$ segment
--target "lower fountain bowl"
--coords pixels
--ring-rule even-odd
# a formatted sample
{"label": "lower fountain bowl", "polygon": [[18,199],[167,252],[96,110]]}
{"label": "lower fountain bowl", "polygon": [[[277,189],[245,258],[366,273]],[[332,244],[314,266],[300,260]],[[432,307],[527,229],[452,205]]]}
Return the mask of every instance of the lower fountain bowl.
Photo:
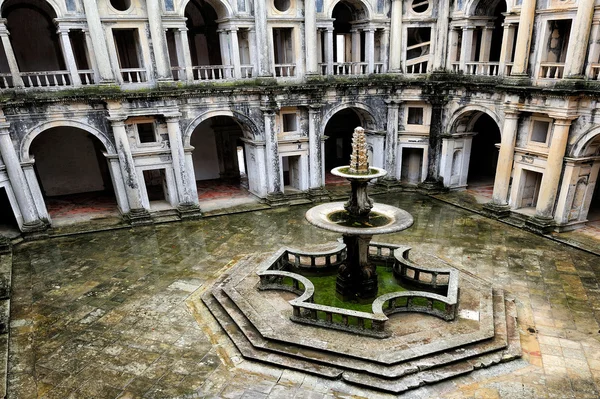
{"label": "lower fountain bowl", "polygon": [[357,227],[345,222],[341,223],[338,216],[345,211],[344,206],[345,202],[333,202],[319,205],[308,210],[305,216],[308,222],[320,228],[331,231],[343,234],[364,235],[374,235],[391,233],[401,231],[410,227],[414,221],[411,215],[407,212],[399,208],[383,204],[374,204],[370,214],[381,218],[387,222],[380,225],[374,226],[370,226],[364,223]]}

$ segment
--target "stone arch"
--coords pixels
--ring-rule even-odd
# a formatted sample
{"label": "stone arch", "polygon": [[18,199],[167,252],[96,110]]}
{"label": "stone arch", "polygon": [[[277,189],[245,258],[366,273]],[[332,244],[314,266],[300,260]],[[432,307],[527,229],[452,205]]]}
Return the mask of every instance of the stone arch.
{"label": "stone arch", "polygon": [[321,120],[321,134],[324,134],[325,129],[330,119],[338,112],[347,109],[353,109],[358,115],[362,125],[367,130],[384,130],[378,128],[373,110],[368,106],[362,103],[350,102],[342,103],[335,106],[323,114]]}
{"label": "stone arch", "polygon": [[[41,0],[44,2],[48,4],[53,10],[55,14],[52,18],[61,18],[64,14],[63,10],[60,5],[64,3],[65,2],[60,2],[56,0]],[[10,2],[10,0],[0,0],[0,8],[2,17],[4,18],[4,10],[5,4]]]}
{"label": "stone arch", "polygon": [[600,126],[595,126],[587,131],[587,132],[578,138],[576,138],[571,144],[571,148],[569,152],[569,156],[575,158],[583,157],[591,154],[585,154],[590,144],[591,144],[596,140],[600,140]]}
{"label": "stone arch", "polygon": [[113,155],[117,153],[114,145],[106,134],[96,128],[81,122],[70,120],[51,120],[43,123],[35,127],[28,133],[25,136],[21,141],[19,154],[22,162],[27,162],[31,161],[30,154],[29,152],[31,144],[36,137],[45,131],[51,128],[64,127],[71,127],[80,129],[89,133],[97,138],[104,146],[108,154]]}
{"label": "stone arch", "polygon": [[[213,7],[217,14],[219,19],[225,18],[229,18],[233,15],[233,11],[230,4],[222,0],[206,0],[207,3]],[[183,18],[185,15],[185,10],[187,6],[191,0],[182,0],[179,7],[179,15]]]}
{"label": "stone arch", "polygon": [[[502,136],[502,127],[501,120],[495,112],[483,106],[477,105],[467,105],[456,110],[450,119],[450,123],[446,126],[450,127],[446,133],[450,134],[454,132],[467,132],[475,123],[481,114],[482,113],[491,117],[497,124]],[[459,129],[462,125],[465,128]]]}
{"label": "stone arch", "polygon": [[185,147],[189,146],[191,137],[197,126],[203,122],[213,117],[222,116],[227,116],[233,118],[241,127],[245,137],[251,139],[255,139],[262,136],[261,130],[256,125],[249,117],[239,112],[230,110],[211,110],[205,112],[198,116],[189,124],[184,133],[182,138]]}
{"label": "stone arch", "polygon": [[467,17],[476,16],[489,16],[489,14],[482,10],[494,11],[500,2],[504,2],[507,10],[511,7],[511,0],[467,0],[464,10]]}
{"label": "stone arch", "polygon": [[329,9],[328,9],[326,14],[329,18],[333,18],[333,11],[336,6],[342,1],[350,4],[360,13],[361,11],[363,15],[358,19],[365,19],[370,20],[374,12],[370,4],[363,0],[334,0],[330,5]]}

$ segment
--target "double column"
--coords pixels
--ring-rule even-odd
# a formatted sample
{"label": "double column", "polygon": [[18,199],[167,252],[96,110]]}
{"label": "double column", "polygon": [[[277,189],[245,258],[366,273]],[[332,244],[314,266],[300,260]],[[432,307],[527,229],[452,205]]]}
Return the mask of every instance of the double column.
{"label": "double column", "polygon": [[538,199],[536,207],[536,213],[535,218],[543,220],[547,220],[552,219],[555,201],[558,194],[558,190],[570,127],[574,117],[555,116],[553,131],[545,170],[542,177]]}
{"label": "double column", "polygon": [[511,74],[509,72],[506,65],[512,61],[511,57],[513,52],[514,42],[514,37],[516,30],[516,25],[508,23],[504,23],[503,28],[503,34],[501,52],[499,62],[499,75],[507,76]]}
{"label": "double column", "polygon": [[193,177],[192,171],[188,168],[181,135],[180,120],[181,113],[165,115],[167,125],[167,129],[174,173],[176,182],[179,201],[179,207],[198,207],[198,198],[197,191]]}
{"label": "double column", "polygon": [[466,65],[467,63],[472,61],[472,55],[474,34],[475,26],[466,26],[462,28],[462,41],[460,57],[460,70],[467,72]]}
{"label": "double column", "polygon": [[60,42],[65,62],[69,72],[71,80],[71,84],[74,86],[81,86],[81,81],[77,67],[73,50],[69,35],[69,29],[61,27],[59,27],[57,32],[60,38]]}
{"label": "double column", "polygon": [[38,213],[27,181],[11,139],[9,132],[9,124],[5,122],[0,124],[0,154],[4,163],[8,177],[19,207],[23,220],[22,231],[28,232],[45,229],[45,225],[42,221]]}
{"label": "double column", "polygon": [[511,75],[516,76],[527,76],[528,60],[532,36],[535,14],[536,0],[523,0],[522,3],[517,36],[515,57]]}
{"label": "double column", "polygon": [[492,200],[492,207],[508,208],[508,197],[510,181],[513,166],[518,124],[519,112],[514,109],[506,109],[501,138],[501,142],[495,177]]}
{"label": "double column", "polygon": [[178,65],[185,68],[185,79],[190,82],[194,80],[192,61],[191,56],[189,43],[187,31],[188,31],[187,27],[183,26],[182,27],[175,29],[175,43],[178,61]]}
{"label": "double column", "polygon": [[277,133],[275,127],[275,114],[276,116],[275,109],[263,107],[262,109],[264,120],[265,144],[265,154],[267,178],[267,188],[268,194],[281,194],[283,188],[281,178],[281,165],[279,157]]}

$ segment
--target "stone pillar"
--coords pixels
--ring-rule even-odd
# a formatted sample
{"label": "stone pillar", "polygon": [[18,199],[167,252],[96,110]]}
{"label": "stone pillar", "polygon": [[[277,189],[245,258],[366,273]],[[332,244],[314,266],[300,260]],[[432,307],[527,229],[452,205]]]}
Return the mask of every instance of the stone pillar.
{"label": "stone pillar", "polygon": [[267,189],[269,195],[276,194],[282,194],[282,185],[280,173],[281,171],[281,167],[279,158],[277,133],[275,127],[275,110],[268,108],[263,108],[265,131],[265,147],[266,154],[265,154],[267,178]]}
{"label": "stone pillar", "polygon": [[230,34],[230,40],[231,48],[230,46],[231,54],[231,58],[234,70],[233,77],[240,79],[242,77],[241,70],[240,53],[239,49],[238,32],[238,28],[231,28],[229,32]]}
{"label": "stone pillar", "polygon": [[459,29],[453,29],[449,32],[450,38],[450,42],[449,46],[450,48],[449,50],[447,64],[448,62],[448,68],[454,72],[456,72],[455,66],[454,66],[457,61],[460,61],[460,54],[458,53],[459,45]]}
{"label": "stone pillar", "polygon": [[397,165],[396,163],[397,157],[398,129],[399,115],[399,101],[389,100],[387,106],[387,128],[385,146],[385,168],[389,174],[385,175],[387,179],[395,179],[396,175]]}
{"label": "stone pillar", "polygon": [[478,62],[489,62],[490,58],[490,55],[492,36],[494,30],[494,26],[485,26],[482,31],[480,47],[479,58]]}
{"label": "stone pillar", "polygon": [[89,29],[84,29],[83,32],[84,32],[85,44],[89,62],[91,68],[92,68],[94,76],[94,84],[101,80],[98,68],[96,56],[94,52],[92,41]]}
{"label": "stone pillar", "polygon": [[375,47],[375,28],[369,28],[365,30],[365,46],[366,60],[368,65],[367,68],[367,73],[371,74],[374,73]]}
{"label": "stone pillar", "polygon": [[505,23],[504,26],[502,44],[500,57],[499,64],[499,75],[504,76],[511,75],[507,71],[506,64],[512,62],[511,57],[513,52],[514,42],[515,26],[507,23]]}
{"label": "stone pillar", "polygon": [[10,136],[8,123],[0,123],[0,154],[5,165],[7,174],[23,218],[23,222],[22,231],[29,232],[43,230],[45,225],[38,215],[29,187]]}
{"label": "stone pillar", "polygon": [[389,62],[389,72],[400,72],[401,67],[402,33],[402,10],[403,0],[392,0],[390,31]]}
{"label": "stone pillar", "polygon": [[516,76],[527,76],[529,51],[531,43],[535,14],[536,0],[522,0],[521,12],[519,20],[519,24],[517,36],[515,57],[511,75]]}
{"label": "stone pillar", "polygon": [[63,55],[71,80],[71,84],[76,87],[81,86],[81,80],[78,71],[69,35],[69,29],[65,29],[59,27],[58,32],[60,38],[60,42]]}
{"label": "stone pillar", "polygon": [[545,220],[552,219],[555,200],[558,194],[557,191],[562,171],[562,167],[570,128],[572,120],[571,118],[563,118],[561,119],[555,118],[550,146],[545,170],[543,174],[536,208],[536,213],[535,218]]}
{"label": "stone pillar", "polygon": [[326,29],[325,37],[326,45],[326,51],[327,75],[334,75],[334,52],[333,39],[334,41],[333,34],[334,30],[332,27]]}
{"label": "stone pillar", "polygon": [[428,191],[436,191],[442,188],[443,184],[440,180],[439,164],[441,156],[443,128],[443,107],[447,101],[443,96],[435,95],[430,98],[430,102],[432,105],[432,109],[431,122],[429,134],[429,144],[427,160],[427,175],[425,181],[418,186]]}
{"label": "stone pillar", "polygon": [[519,112],[508,108],[505,112],[504,122],[502,130],[501,141],[494,183],[492,202],[493,206],[507,208],[510,180],[513,167],[514,154],[517,134]]}
{"label": "stone pillar", "polygon": [[145,2],[147,10],[150,34],[152,42],[152,47],[154,54],[155,69],[157,77],[157,80],[172,80],[172,74],[165,34],[165,30],[163,26],[161,6],[162,2],[156,1],[147,1]]}
{"label": "stone pillar", "polygon": [[257,0],[254,2],[255,12],[256,46],[252,48],[257,49],[258,71],[258,76],[268,77],[269,76],[273,76],[272,57],[272,46],[267,23],[267,17],[266,0]]}
{"label": "stone pillar", "polygon": [[222,63],[224,67],[223,73],[225,78],[230,78],[231,76],[230,71],[227,67],[231,66],[230,49],[228,32],[225,30],[218,30],[219,35]]}
{"label": "stone pillar", "polygon": [[[356,29],[352,29],[351,31],[352,37],[352,46],[351,50],[352,54],[352,62],[358,63],[361,62],[361,35],[360,30]],[[340,60],[337,61],[340,62]]]}
{"label": "stone pillar", "polygon": [[175,29],[175,42],[179,65],[185,67],[185,76],[187,81],[193,81],[194,79],[192,62],[189,43],[187,31],[189,30],[185,27]]}
{"label": "stone pillar", "polygon": [[381,33],[380,50],[380,58],[382,65],[381,73],[386,73],[389,69],[389,60],[388,56],[390,51],[389,40],[390,37],[388,28],[384,28]]}
{"label": "stone pillar", "polygon": [[85,12],[85,15],[91,36],[93,50],[96,57],[96,61],[100,77],[100,83],[113,83],[115,79],[111,65],[109,55],[105,34],[102,25],[99,14],[96,0],[82,0]]}
{"label": "stone pillar", "polygon": [[594,8],[595,0],[579,0],[577,6],[577,12],[575,20],[573,22],[572,30],[566,56],[566,60],[564,74],[564,78],[583,78],[584,67],[586,60],[588,45],[594,12]]}
{"label": "stone pillar", "polygon": [[253,66],[253,76],[255,76],[259,73],[258,48],[256,47],[257,43],[256,38],[256,32],[254,28],[248,28],[248,36],[250,56],[251,62]]}
{"label": "stone pillar", "polygon": [[437,36],[437,41],[435,47],[435,51],[433,51],[433,62],[432,69],[433,71],[446,69],[447,51],[448,53],[448,37],[450,32],[449,25],[450,5],[448,0],[438,1],[438,17],[436,26]]}
{"label": "stone pillar", "polygon": [[591,32],[591,41],[588,60],[589,61],[587,71],[587,76],[593,78],[591,64],[594,63],[598,63],[600,59],[600,21],[593,21]]}
{"label": "stone pillar", "polygon": [[461,50],[460,59],[460,70],[467,72],[466,63],[471,62],[472,60],[472,52],[474,31],[475,27],[473,26],[464,26],[463,29]]}
{"label": "stone pillar", "polygon": [[309,136],[309,165],[310,183],[309,188],[314,190],[323,187],[322,175],[323,163],[322,165],[321,138],[318,129],[318,121],[320,114],[320,110],[318,106],[309,107],[309,126],[308,130]]}
{"label": "stone pillar", "polygon": [[318,74],[317,36],[316,17],[316,1],[304,1],[305,13],[304,12],[305,24],[304,28],[305,30],[306,68],[306,74]]}
{"label": "stone pillar", "polygon": [[319,74],[323,74],[323,72],[320,65],[318,64],[324,63],[323,54],[323,30],[318,28],[317,33],[317,64],[318,72]]}
{"label": "stone pillar", "polygon": [[0,19],[0,37],[5,53],[12,78],[14,87],[24,87],[24,83],[21,77],[19,69],[9,36],[9,33],[6,27],[6,19]]}
{"label": "stone pillar", "polygon": [[179,122],[180,118],[180,114],[174,115],[166,115],[166,119],[168,135],[173,167],[179,200],[178,209],[181,217],[199,216],[198,198],[194,180],[188,172]]}
{"label": "stone pillar", "polygon": [[139,184],[140,182],[136,169],[134,160],[132,155],[128,138],[124,122],[124,118],[108,118],[111,122],[114,137],[123,179],[124,179],[125,191],[130,210],[127,216],[132,224],[143,224],[149,221],[149,213],[143,206]]}

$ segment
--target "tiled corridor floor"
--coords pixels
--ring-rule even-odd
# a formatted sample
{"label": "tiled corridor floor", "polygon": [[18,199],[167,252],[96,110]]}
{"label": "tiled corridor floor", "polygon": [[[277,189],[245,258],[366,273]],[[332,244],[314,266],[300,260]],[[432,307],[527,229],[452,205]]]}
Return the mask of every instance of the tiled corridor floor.
{"label": "tiled corridor floor", "polygon": [[[331,381],[244,361],[198,299],[203,291],[237,259],[246,254],[275,250],[281,246],[305,247],[339,238],[336,234],[322,231],[308,225],[303,216],[309,206],[298,206],[209,218],[200,221],[160,225],[37,241],[18,245],[13,254],[13,285],[9,382],[10,398],[182,398],[205,397],[228,398],[311,398],[356,397],[374,398],[382,395],[349,386],[340,381]],[[413,214],[416,224],[405,232],[378,237],[377,241],[411,245],[414,252],[427,252],[506,289],[516,298],[524,359],[407,393],[404,398],[596,398],[600,396],[600,258],[595,256],[420,195],[400,193],[374,197],[375,201],[402,207]]]}

